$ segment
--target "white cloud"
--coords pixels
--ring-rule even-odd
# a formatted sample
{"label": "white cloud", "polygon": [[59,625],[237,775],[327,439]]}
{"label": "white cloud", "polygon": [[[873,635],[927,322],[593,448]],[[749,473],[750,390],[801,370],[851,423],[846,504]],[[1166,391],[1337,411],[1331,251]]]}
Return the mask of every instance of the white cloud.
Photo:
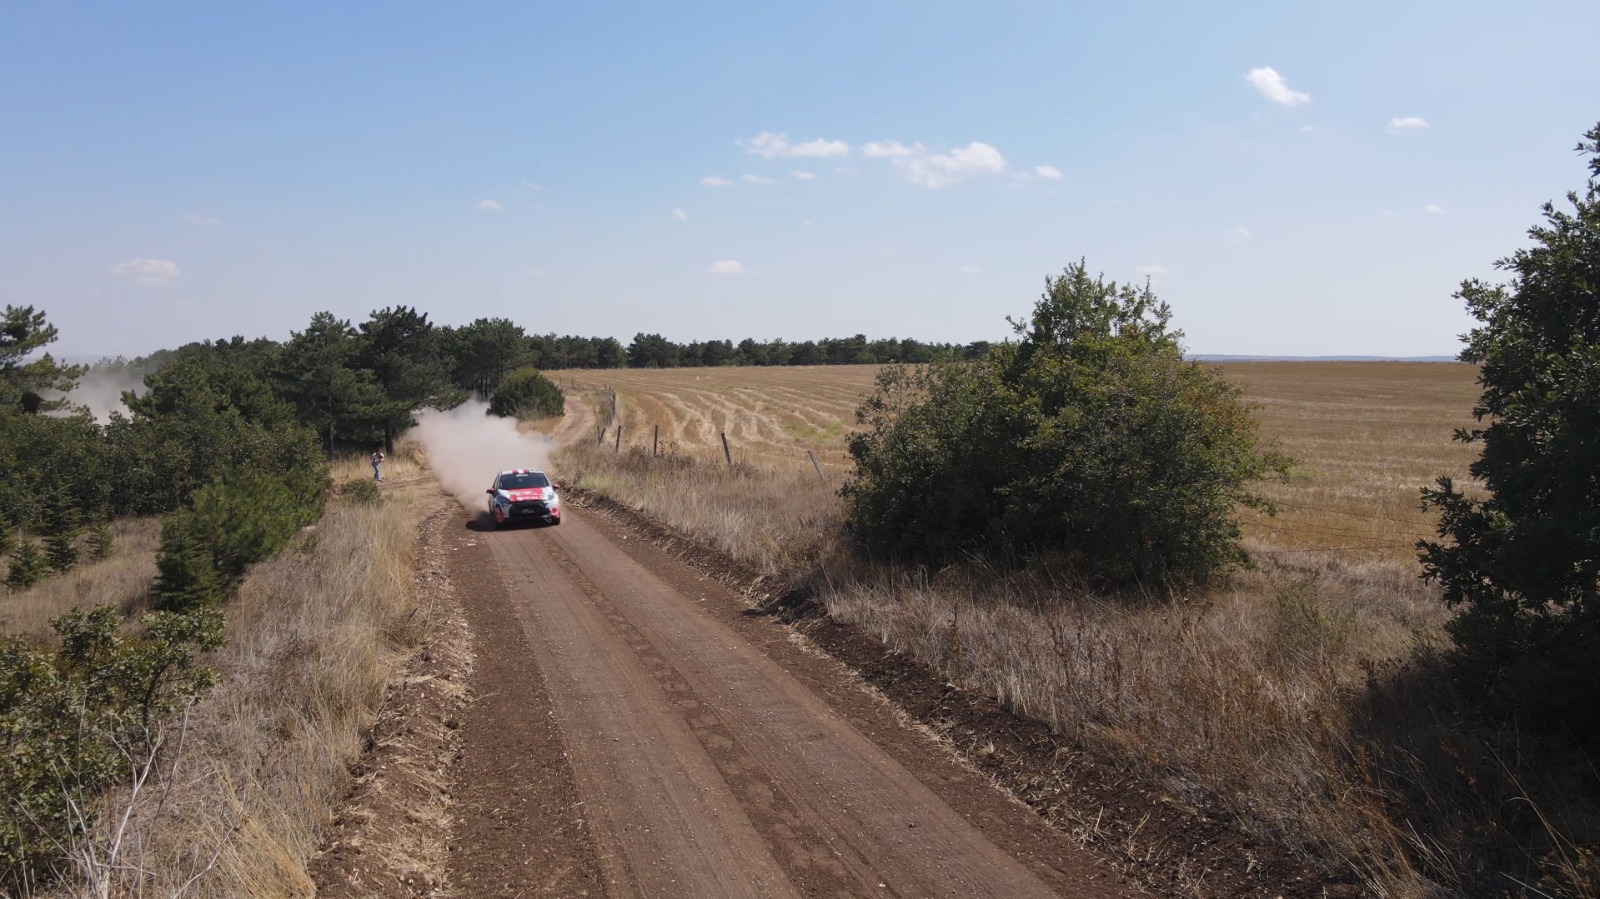
{"label": "white cloud", "polygon": [[845,175],[854,175],[860,173],[857,169],[847,166],[840,166],[833,169],[834,173]]}
{"label": "white cloud", "polygon": [[1424,206],[1424,212],[1431,214],[1443,214],[1445,210],[1439,204],[1428,204]]}
{"label": "white cloud", "polygon": [[904,158],[924,153],[925,149],[921,143],[910,146],[902,144],[897,140],[872,142],[864,145],[861,153],[868,158]]}
{"label": "white cloud", "polygon": [[526,180],[520,180],[519,185],[522,189],[533,191],[541,191],[542,187],[536,183]]}
{"label": "white cloud", "polygon": [[985,174],[997,174],[1005,170],[1005,159],[992,145],[974,141],[965,147],[952,149],[948,154],[916,155],[891,159],[894,164],[908,180],[915,184],[932,189],[942,188],[974,176]]}
{"label": "white cloud", "polygon": [[1286,106],[1295,106],[1311,102],[1312,98],[1308,93],[1292,90],[1283,76],[1271,67],[1254,68],[1243,76],[1246,81],[1258,90],[1262,96],[1271,101]]}
{"label": "white cloud", "polygon": [[113,265],[108,269],[112,275],[117,277],[132,278],[146,286],[163,286],[171,283],[179,277],[179,269],[175,261],[154,259],[135,259]]}
{"label": "white cloud", "polygon": [[720,176],[713,175],[702,178],[699,182],[700,186],[717,187],[724,187],[732,185],[733,182]]}
{"label": "white cloud", "polygon": [[484,199],[475,206],[479,211],[492,212],[498,212],[503,211],[503,206],[498,201],[491,199]]}
{"label": "white cloud", "polygon": [[1431,127],[1427,121],[1421,117],[1409,116],[1391,118],[1386,128],[1387,134],[1396,135],[1410,131],[1423,130]]}
{"label": "white cloud", "polygon": [[964,264],[957,269],[955,273],[970,275],[979,274],[981,270],[975,266]]}
{"label": "white cloud", "polygon": [[744,270],[742,264],[734,260],[720,260],[712,263],[707,270],[709,273],[721,275],[735,275],[742,274]]}
{"label": "white cloud", "polygon": [[209,227],[217,226],[221,224],[221,220],[217,216],[196,212],[191,212],[186,215],[188,220],[198,225]]}
{"label": "white cloud", "polygon": [[675,208],[672,214],[675,219],[680,222],[686,222],[690,219],[687,213],[683,208]]}
{"label": "white cloud", "polygon": [[813,172],[796,170],[790,172],[791,177],[801,180],[813,180],[816,176]]}
{"label": "white cloud", "polygon": [[1252,240],[1255,235],[1250,229],[1243,227],[1234,227],[1229,229],[1228,233],[1234,240],[1245,241]]}
{"label": "white cloud", "polygon": [[794,146],[788,155],[807,158],[828,158],[848,155],[850,151],[849,145],[844,141],[818,139]]}
{"label": "white cloud", "polygon": [[746,174],[741,177],[745,182],[760,185],[771,185],[778,182],[774,179],[752,174]]}
{"label": "white cloud", "polygon": [[1063,179],[1063,173],[1058,169],[1049,165],[1040,165],[1035,167],[1034,172],[1035,177],[1045,180],[1050,180],[1059,181]]}
{"label": "white cloud", "polygon": [[792,145],[784,133],[763,132],[748,141],[737,142],[745,148],[747,153],[769,159],[781,157],[795,157],[818,158],[846,156],[850,151],[849,144],[843,141],[819,139]]}
{"label": "white cloud", "polygon": [[1152,265],[1138,266],[1135,270],[1140,274],[1148,277],[1151,276],[1160,275],[1168,273],[1168,270],[1157,263]]}

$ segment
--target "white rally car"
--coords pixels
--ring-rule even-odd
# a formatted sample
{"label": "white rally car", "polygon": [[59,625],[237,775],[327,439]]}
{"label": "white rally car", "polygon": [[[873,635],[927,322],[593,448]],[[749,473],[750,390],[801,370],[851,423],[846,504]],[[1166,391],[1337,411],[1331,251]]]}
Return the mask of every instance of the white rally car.
{"label": "white rally car", "polygon": [[543,472],[529,469],[517,469],[500,472],[488,490],[488,509],[496,528],[520,521],[530,521],[559,525],[561,512],[557,487]]}

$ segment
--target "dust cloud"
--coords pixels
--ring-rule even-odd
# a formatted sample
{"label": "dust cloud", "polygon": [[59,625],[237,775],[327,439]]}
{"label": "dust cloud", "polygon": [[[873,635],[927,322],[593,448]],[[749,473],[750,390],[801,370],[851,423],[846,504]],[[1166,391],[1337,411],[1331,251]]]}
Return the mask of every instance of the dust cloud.
{"label": "dust cloud", "polygon": [[79,408],[87,408],[97,424],[106,425],[112,412],[129,415],[128,409],[121,395],[126,391],[140,392],[144,389],[143,372],[135,372],[125,368],[95,368],[91,369],[70,392],[63,394],[57,391],[43,391],[42,396],[48,400],[56,400],[65,396],[73,408],[66,409],[56,414],[67,415],[73,414]]}
{"label": "dust cloud", "polygon": [[496,474],[503,470],[521,468],[545,469],[549,459],[551,439],[543,435],[518,433],[516,419],[487,416],[487,403],[474,400],[448,411],[428,410],[418,415],[418,425],[410,432],[424,447],[431,467],[445,489],[467,509],[483,508],[486,490]]}

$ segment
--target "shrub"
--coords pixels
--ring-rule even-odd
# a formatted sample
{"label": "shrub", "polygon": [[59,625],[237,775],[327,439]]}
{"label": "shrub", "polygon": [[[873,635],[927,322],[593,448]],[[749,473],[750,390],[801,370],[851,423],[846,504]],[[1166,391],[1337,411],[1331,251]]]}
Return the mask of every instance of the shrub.
{"label": "shrub", "polygon": [[116,550],[115,539],[107,521],[102,518],[95,522],[90,531],[89,539],[90,543],[90,558],[94,561],[103,561],[113,556]]}
{"label": "shrub", "polygon": [[46,554],[49,568],[56,572],[68,571],[77,564],[79,555],[75,541],[82,531],[81,514],[70,496],[63,490],[58,490],[51,496],[46,508],[44,523],[46,538]]}
{"label": "shrub", "polygon": [[304,478],[285,479],[257,471],[237,470],[194,492],[190,506],[171,515],[163,523],[156,592],[158,608],[184,610],[216,604],[230,594],[251,564],[269,557],[284,547],[302,527],[315,521],[322,511],[321,492],[308,496],[312,484]]}
{"label": "shrub", "polygon": [[341,483],[337,489],[339,497],[347,501],[363,504],[378,504],[383,502],[385,497],[375,481],[363,478],[359,478]]}
{"label": "shrub", "polygon": [[1235,510],[1237,505],[1265,506],[1246,486],[1253,480],[1287,473],[1287,460],[1257,447],[1254,422],[1236,389],[1214,371],[1183,360],[1179,333],[1167,329],[1171,311],[1149,291],[1090,277],[1081,261],[1046,281],[1046,290],[1028,322],[1012,322],[1020,340],[995,347],[975,362],[945,362],[918,369],[892,368],[880,373],[877,392],[861,407],[849,450],[858,467],[843,489],[853,534],[866,550],[939,565],[970,554],[993,558],[1062,555],[1085,575],[1116,583],[1202,576],[1245,562]]}
{"label": "shrub", "polygon": [[488,408],[489,413],[501,417],[534,418],[556,417],[564,414],[564,396],[559,387],[533,368],[527,367],[514,372],[503,380],[495,391]]}
{"label": "shrub", "polygon": [[151,758],[165,719],[183,703],[198,696],[214,682],[214,673],[198,664],[197,654],[221,646],[221,618],[213,612],[190,615],[151,613],[142,618],[142,636],[120,634],[121,614],[115,607],[103,606],[90,611],[75,611],[52,622],[61,644],[54,652],[20,636],[0,639],[0,757],[0,892],[52,881],[65,849],[83,836],[89,808],[102,790],[130,774],[129,762]]}
{"label": "shrub", "polygon": [[17,539],[17,544],[11,553],[6,585],[14,590],[25,589],[34,585],[45,576],[48,562],[31,538],[24,533]]}
{"label": "shrub", "polygon": [[1544,205],[1545,224],[1529,230],[1534,245],[1496,263],[1514,274],[1508,287],[1467,280],[1456,295],[1482,324],[1467,335],[1462,360],[1479,364],[1483,392],[1473,414],[1487,426],[1457,432],[1458,441],[1482,443],[1482,454],[1469,470],[1487,489],[1486,499],[1467,495],[1447,477],[1423,494],[1425,503],[1440,510],[1439,540],[1420,544],[1425,575],[1442,583],[1446,600],[1461,609],[1449,627],[1463,671],[1491,707],[1536,722],[1564,726],[1591,742],[1600,741],[1600,717],[1594,713],[1600,691],[1600,487],[1594,475],[1600,459],[1600,293],[1600,128],[1597,124],[1578,149],[1589,153],[1591,174],[1585,194],[1570,193],[1571,212]]}

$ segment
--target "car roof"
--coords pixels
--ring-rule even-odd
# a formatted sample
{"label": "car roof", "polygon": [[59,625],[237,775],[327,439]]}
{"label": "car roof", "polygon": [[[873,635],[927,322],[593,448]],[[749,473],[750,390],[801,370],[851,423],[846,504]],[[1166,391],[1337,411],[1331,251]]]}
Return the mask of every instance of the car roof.
{"label": "car roof", "polygon": [[543,470],[531,469],[515,469],[511,470],[500,471],[499,476],[528,474],[544,474]]}

